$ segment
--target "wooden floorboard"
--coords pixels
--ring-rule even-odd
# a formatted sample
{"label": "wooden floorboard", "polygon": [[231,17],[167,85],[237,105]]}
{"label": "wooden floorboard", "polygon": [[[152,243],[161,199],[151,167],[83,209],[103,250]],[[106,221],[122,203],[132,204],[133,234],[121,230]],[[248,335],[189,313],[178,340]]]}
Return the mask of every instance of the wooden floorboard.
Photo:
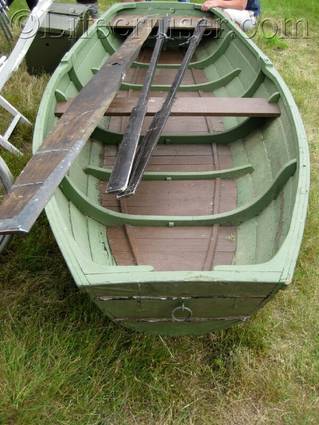
{"label": "wooden floorboard", "polygon": [[[218,264],[232,264],[236,245],[236,227],[211,226],[166,228],[158,227],[117,226],[107,229],[107,235],[113,255],[117,263],[122,265],[145,264],[151,265],[157,270],[208,270]],[[134,214],[195,215],[213,214],[236,208],[236,187],[234,182],[218,180],[188,181],[143,181],[136,195],[130,198],[120,201],[112,194],[105,194],[106,182],[100,183],[101,197],[101,204],[105,207],[118,211]],[[232,167],[232,160],[229,146],[206,145],[160,145],[156,148],[148,168],[149,171],[205,171]],[[224,131],[223,120],[218,117],[190,117],[186,120],[180,117],[170,117],[165,130],[174,133],[202,133]],[[128,122],[128,117],[111,117],[109,129],[124,133]],[[156,78],[156,84],[168,84],[174,77],[176,70],[159,69]],[[115,161],[117,146],[105,146],[103,165],[110,167]],[[201,70],[192,70],[187,72],[185,84],[207,81]],[[131,82],[143,83],[145,69],[134,68],[130,72],[129,78]],[[173,63],[181,61],[181,55],[165,52],[161,57],[161,62]],[[185,97],[193,96],[202,97],[203,92],[179,93]],[[121,96],[137,96],[138,92],[132,90],[121,93]],[[151,52],[147,51],[138,59],[146,62]],[[165,96],[167,92],[153,92],[151,96]],[[151,118],[147,117],[144,124],[144,131],[149,124]]]}

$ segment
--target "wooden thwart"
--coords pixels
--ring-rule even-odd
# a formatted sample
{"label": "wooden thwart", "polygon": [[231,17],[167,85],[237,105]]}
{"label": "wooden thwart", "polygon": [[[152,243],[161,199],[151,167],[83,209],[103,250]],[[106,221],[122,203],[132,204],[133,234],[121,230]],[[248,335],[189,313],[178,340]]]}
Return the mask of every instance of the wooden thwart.
{"label": "wooden thwart", "polygon": [[106,62],[100,70],[81,91],[79,95],[74,99],[52,133],[48,136],[22,172],[0,206],[0,234],[20,232],[28,232],[56,189],[102,117],[115,96],[128,69],[137,56],[143,44],[148,37],[152,29],[150,25],[140,25],[132,33],[117,51]]}
{"label": "wooden thwart", "polygon": [[[265,98],[247,98],[213,97],[184,97],[180,98],[176,98],[175,102],[172,107],[170,115],[173,116],[236,116],[259,117],[276,117],[280,116],[280,110],[277,104],[269,103]],[[138,100],[137,97],[126,98],[120,97],[116,97],[112,102],[105,113],[108,116],[129,116],[136,105]],[[157,97],[151,97],[148,102],[148,106],[146,115],[151,116],[155,115],[161,108],[165,98]],[[69,106],[70,101],[58,103],[55,113],[58,116],[63,115]]]}

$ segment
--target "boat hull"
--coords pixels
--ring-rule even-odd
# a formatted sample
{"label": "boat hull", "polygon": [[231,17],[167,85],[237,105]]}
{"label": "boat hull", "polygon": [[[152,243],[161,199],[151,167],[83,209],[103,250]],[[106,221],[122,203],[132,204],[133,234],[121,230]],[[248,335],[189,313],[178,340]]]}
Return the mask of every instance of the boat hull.
{"label": "boat hull", "polygon": [[201,334],[220,329],[224,329],[236,324],[245,322],[271,298],[280,288],[279,284],[260,282],[254,284],[250,282],[202,282],[198,275],[194,281],[168,283],[150,281],[137,285],[127,285],[123,284],[111,285],[107,288],[104,284],[86,288],[95,302],[104,313],[110,317],[117,323],[135,330],[154,334],[175,335]]}
{"label": "boat hull", "polygon": [[[92,27],[66,55],[50,80],[40,107],[34,135],[34,151],[57,123],[59,105],[73,98],[121,43],[123,37],[119,32],[108,32],[110,21],[124,13],[134,15],[166,14],[168,9],[173,16],[208,16],[219,21],[212,37],[206,38],[191,63],[177,96],[186,102],[202,97],[245,99],[271,99],[263,118],[261,110],[246,112],[244,118],[232,104],[232,116],[225,110],[211,117],[198,112],[196,116],[172,116],[169,120],[137,195],[126,201],[117,201],[114,196],[105,194],[106,185],[128,118],[108,113],[95,131],[46,208],[50,225],[67,264],[80,290],[86,292],[104,313],[118,324],[142,332],[167,335],[202,334],[246,321],[279,291],[291,282],[301,243],[306,215],[309,185],[309,162],[307,142],[300,116],[289,90],[270,62],[244,34],[217,11],[204,15],[196,4],[148,2],[114,5],[104,14],[105,26]],[[180,44],[168,41],[153,84],[151,96],[164,98],[182,57]],[[136,98],[143,83],[151,46],[145,46],[122,85],[118,100]],[[270,115],[270,104],[278,106],[279,114]],[[151,119],[146,117],[144,132]]]}

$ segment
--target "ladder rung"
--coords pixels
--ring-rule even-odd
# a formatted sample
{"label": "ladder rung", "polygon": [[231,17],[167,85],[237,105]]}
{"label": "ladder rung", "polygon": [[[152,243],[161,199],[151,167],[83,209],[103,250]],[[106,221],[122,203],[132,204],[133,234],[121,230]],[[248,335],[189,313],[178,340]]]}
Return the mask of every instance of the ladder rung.
{"label": "ladder rung", "polygon": [[20,121],[21,115],[17,114],[19,115],[14,116],[14,117],[6,131],[3,137],[6,141],[9,139],[17,125],[18,125],[19,121]]}

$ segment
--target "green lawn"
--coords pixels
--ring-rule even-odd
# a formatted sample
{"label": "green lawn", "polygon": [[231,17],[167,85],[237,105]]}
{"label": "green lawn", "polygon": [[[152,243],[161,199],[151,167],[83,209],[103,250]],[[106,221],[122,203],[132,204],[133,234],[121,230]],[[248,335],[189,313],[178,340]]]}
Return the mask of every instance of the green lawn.
{"label": "green lawn", "polygon": [[[248,324],[222,332],[199,337],[166,338],[145,336],[118,327],[102,316],[86,296],[80,295],[66,267],[43,214],[27,237],[16,237],[0,260],[0,425],[77,425],[142,424],[279,425],[319,425],[319,284],[318,151],[319,45],[319,3],[315,0],[263,0],[263,17],[272,17],[280,28],[283,17],[300,17],[309,20],[309,37],[296,39],[291,36],[284,39],[282,33],[271,39],[259,33],[254,39],[271,58],[291,88],[303,116],[309,139],[313,168],[309,215],[302,249],[294,281],[288,290],[281,293]],[[34,121],[46,78],[29,77],[23,66],[6,87],[4,95]],[[12,141],[29,156],[30,152],[31,129],[20,127]],[[18,160],[5,153],[5,158],[17,174],[26,158]],[[0,115],[2,126],[6,118]]]}

